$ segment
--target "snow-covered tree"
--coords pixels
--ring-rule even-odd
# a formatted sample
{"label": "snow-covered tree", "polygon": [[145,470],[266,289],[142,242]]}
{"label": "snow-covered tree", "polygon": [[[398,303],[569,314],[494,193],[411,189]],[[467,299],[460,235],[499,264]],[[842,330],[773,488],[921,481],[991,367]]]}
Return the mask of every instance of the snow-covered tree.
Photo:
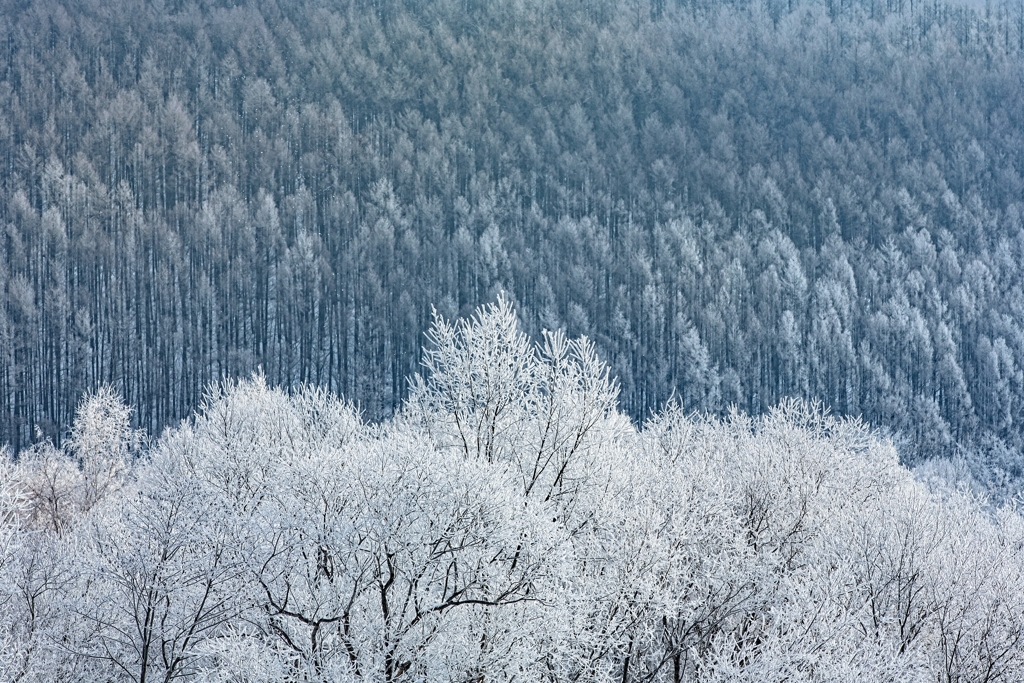
{"label": "snow-covered tree", "polygon": [[262,375],[211,389],[197,415],[140,451],[125,408],[107,391],[85,400],[68,448],[41,446],[17,463],[4,454],[0,495],[0,676],[9,681],[293,681],[454,682],[498,680],[678,682],[771,681],[1015,681],[1024,673],[1024,523],[1014,507],[997,507],[949,485],[930,487],[899,463],[894,447],[858,421],[833,417],[822,407],[787,399],[762,417],[694,415],[673,403],[638,429],[618,411],[615,382],[586,340],[548,332],[536,346],[520,331],[514,306],[504,298],[457,323],[436,317],[424,369],[402,410],[391,420],[370,424],[350,403],[312,385],[290,392],[270,387]]}

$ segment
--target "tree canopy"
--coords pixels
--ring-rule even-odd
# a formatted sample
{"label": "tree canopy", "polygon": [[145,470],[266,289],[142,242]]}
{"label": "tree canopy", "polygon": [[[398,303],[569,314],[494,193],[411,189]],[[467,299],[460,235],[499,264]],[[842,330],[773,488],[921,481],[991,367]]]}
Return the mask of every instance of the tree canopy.
{"label": "tree canopy", "polygon": [[617,408],[617,385],[587,339],[552,332],[536,345],[520,331],[511,303],[503,299],[462,322],[435,319],[424,372],[394,417],[375,424],[362,420],[352,404],[309,384],[292,393],[270,387],[262,376],[221,384],[194,417],[165,432],[141,455],[125,409],[108,389],[87,397],[78,409],[72,443],[60,449],[45,441],[14,462],[5,453],[0,466],[0,678],[12,681],[147,681],[466,681],[493,680],[663,682],[780,681],[1017,681],[1024,671],[1024,523],[1014,507],[996,508],[948,486],[929,489],[898,462],[895,449],[856,420],[833,418],[819,407],[788,400],[757,419],[735,412],[724,418],[688,416],[676,403],[638,427]]}

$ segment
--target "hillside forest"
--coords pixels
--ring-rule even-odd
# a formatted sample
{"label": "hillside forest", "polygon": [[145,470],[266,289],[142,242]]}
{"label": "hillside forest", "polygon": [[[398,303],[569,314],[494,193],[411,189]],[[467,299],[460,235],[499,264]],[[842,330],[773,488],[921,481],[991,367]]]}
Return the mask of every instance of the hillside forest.
{"label": "hillside forest", "polygon": [[859,417],[893,438],[905,463],[953,457],[998,496],[1017,490],[1024,426],[1024,4],[995,1],[974,9],[933,0],[497,0],[322,0],[280,1],[0,0],[0,441],[17,451],[48,440],[62,448],[82,397],[110,384],[133,410],[133,426],[155,436],[194,412],[211,384],[261,371],[270,386],[316,385],[347,398],[370,422],[388,419],[409,396],[433,308],[454,319],[506,292],[532,338],[552,329],[590,338],[621,384],[621,409],[639,425],[674,400],[685,410],[725,417],[731,406],[757,417],[790,396],[819,402],[839,416]]}

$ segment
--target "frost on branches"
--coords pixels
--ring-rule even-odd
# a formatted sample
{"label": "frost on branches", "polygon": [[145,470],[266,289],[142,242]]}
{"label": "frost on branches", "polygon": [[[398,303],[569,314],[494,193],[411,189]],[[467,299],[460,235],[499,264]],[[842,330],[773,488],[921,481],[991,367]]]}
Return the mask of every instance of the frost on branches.
{"label": "frost on branches", "polygon": [[287,394],[256,378],[215,388],[195,417],[150,445],[129,428],[129,411],[107,388],[83,400],[68,447],[45,444],[0,462],[0,681],[410,681],[1016,681],[1024,677],[1024,523],[1013,508],[995,510],[960,492],[928,489],[897,462],[894,450],[857,422],[835,419],[812,406],[785,402],[761,420],[735,414],[723,421],[688,414],[673,405],[638,429],[617,410],[617,386],[587,340],[547,332],[536,346],[518,330],[514,308],[503,299],[466,321],[435,320],[424,366],[401,413],[385,424],[367,424],[350,404],[314,387]]}

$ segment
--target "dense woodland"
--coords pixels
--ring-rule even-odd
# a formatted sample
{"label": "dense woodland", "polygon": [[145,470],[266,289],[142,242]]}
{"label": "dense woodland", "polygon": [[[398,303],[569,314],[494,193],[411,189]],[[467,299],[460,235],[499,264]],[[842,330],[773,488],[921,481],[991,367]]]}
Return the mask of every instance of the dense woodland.
{"label": "dense woodland", "polygon": [[264,377],[226,383],[210,394],[196,416],[167,431],[139,455],[143,437],[129,425],[129,410],[108,386],[84,399],[62,448],[42,440],[14,461],[0,452],[0,680],[18,683],[142,683],[159,680],[198,683],[472,683],[498,681],[625,683],[1017,683],[1024,677],[1024,522],[1014,508],[988,509],[972,497],[940,485],[931,490],[899,462],[893,446],[853,419],[836,419],[809,405],[786,400],[759,418],[691,416],[675,401],[639,429],[616,405],[618,387],[589,341],[549,332],[534,344],[518,330],[512,304],[501,299],[466,322],[434,321],[424,371],[393,418],[367,424],[351,404],[309,384],[291,393],[268,387]]}
{"label": "dense woodland", "polygon": [[209,383],[262,370],[271,385],[316,384],[354,400],[367,420],[387,419],[407,397],[432,309],[456,317],[507,291],[530,335],[553,328],[589,336],[621,382],[623,411],[641,421],[674,396],[687,411],[763,413],[787,396],[808,398],[891,431],[907,463],[931,456],[959,456],[996,492],[1020,476],[1024,422],[1024,4],[993,2],[976,11],[932,0],[772,0],[724,3],[699,0],[298,1],[194,2],[0,0],[0,440],[18,450],[47,439],[63,444],[82,395],[111,383],[133,409],[135,425],[155,435],[195,409]]}

